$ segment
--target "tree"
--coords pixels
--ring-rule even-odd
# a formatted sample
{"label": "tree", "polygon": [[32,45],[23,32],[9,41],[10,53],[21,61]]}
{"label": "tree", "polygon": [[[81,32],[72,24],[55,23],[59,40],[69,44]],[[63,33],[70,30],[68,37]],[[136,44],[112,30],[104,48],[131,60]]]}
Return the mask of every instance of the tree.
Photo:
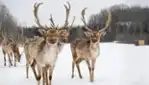
{"label": "tree", "polygon": [[[115,37],[121,36],[119,34],[123,35],[125,36],[124,40],[131,37],[133,33],[134,37],[135,35],[134,39],[139,37],[136,35],[143,36],[147,36],[147,34],[149,31],[149,8],[147,7],[142,7],[138,5],[135,5],[129,6],[125,4],[120,4],[118,5],[114,5],[108,8],[111,12],[112,16],[111,31],[111,32],[108,33],[107,37],[103,37],[108,40],[112,38],[113,40],[117,39]],[[104,9],[102,10],[98,13],[90,16],[89,23],[88,23],[90,27],[98,27],[102,28],[103,24],[104,26],[105,20],[106,19],[104,15],[106,15],[106,9]]]}
{"label": "tree", "polygon": [[1,29],[0,31],[1,37],[2,38],[10,38],[15,41],[18,41],[18,36],[20,36],[20,32],[22,32],[18,30],[22,29],[17,26],[17,21],[16,20],[9,11],[9,10],[4,4],[0,2],[0,21],[1,27],[0,25]]}

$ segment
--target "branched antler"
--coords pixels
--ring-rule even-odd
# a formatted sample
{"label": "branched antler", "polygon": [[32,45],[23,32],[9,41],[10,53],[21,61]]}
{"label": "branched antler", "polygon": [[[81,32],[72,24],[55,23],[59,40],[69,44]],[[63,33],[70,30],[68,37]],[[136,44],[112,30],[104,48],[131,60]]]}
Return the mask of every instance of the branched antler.
{"label": "branched antler", "polygon": [[73,18],[72,24],[71,22],[70,29],[73,25],[75,20],[75,15]]}
{"label": "branched antler", "polygon": [[86,21],[84,15],[85,17],[85,10],[88,8],[84,8],[81,13],[82,17],[82,20],[85,26],[85,29],[89,31],[93,31],[92,30],[88,28]]}
{"label": "branched antler", "polygon": [[38,26],[42,28],[44,28],[40,23],[38,16],[38,9],[41,4],[44,4],[42,3],[35,3],[34,6],[34,13],[35,21]]}
{"label": "branched antler", "polygon": [[68,20],[70,12],[71,7],[69,2],[67,0],[68,8],[65,4],[64,6],[66,10],[66,17],[64,27],[67,27],[69,23],[68,24]]}
{"label": "branched antler", "polygon": [[105,27],[98,31],[100,32],[104,32],[109,26],[111,22],[111,13],[112,12],[108,11],[108,19],[107,19]]}
{"label": "branched antler", "polygon": [[52,22],[50,23],[53,28],[55,28],[55,24],[52,17],[52,13],[50,16],[50,19],[48,19]]}
{"label": "branched antler", "polygon": [[42,2],[40,3],[35,3],[34,6],[34,15],[36,24],[40,27],[46,29],[47,28],[51,28],[47,26],[48,25],[42,26],[40,23],[40,21],[38,17],[38,10],[39,6],[43,4]]}

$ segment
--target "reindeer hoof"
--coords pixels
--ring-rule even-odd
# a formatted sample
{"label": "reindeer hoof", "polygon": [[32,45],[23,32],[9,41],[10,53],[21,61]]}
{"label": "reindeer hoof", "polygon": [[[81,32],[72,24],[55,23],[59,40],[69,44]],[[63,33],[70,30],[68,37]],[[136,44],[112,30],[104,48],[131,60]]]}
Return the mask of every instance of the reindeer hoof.
{"label": "reindeer hoof", "polygon": [[90,80],[91,83],[95,82],[93,81],[95,80]]}
{"label": "reindeer hoof", "polygon": [[84,77],[80,76],[80,80],[81,79]]}
{"label": "reindeer hoof", "polygon": [[10,64],[9,67],[13,66],[14,65]]}
{"label": "reindeer hoof", "polygon": [[39,81],[40,81],[41,77],[39,75],[36,80]]}
{"label": "reindeer hoof", "polygon": [[71,78],[74,78],[74,75],[72,75]]}

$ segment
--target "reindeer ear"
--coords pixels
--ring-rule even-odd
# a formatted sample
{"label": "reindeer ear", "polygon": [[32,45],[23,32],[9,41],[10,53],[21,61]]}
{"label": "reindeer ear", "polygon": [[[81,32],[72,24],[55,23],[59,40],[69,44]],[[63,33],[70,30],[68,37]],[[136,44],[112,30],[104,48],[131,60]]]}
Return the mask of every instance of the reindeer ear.
{"label": "reindeer ear", "polygon": [[43,37],[46,33],[46,30],[44,29],[38,29],[38,31]]}
{"label": "reindeer ear", "polygon": [[92,33],[88,31],[83,33],[86,34],[84,35],[88,37],[92,36]]}

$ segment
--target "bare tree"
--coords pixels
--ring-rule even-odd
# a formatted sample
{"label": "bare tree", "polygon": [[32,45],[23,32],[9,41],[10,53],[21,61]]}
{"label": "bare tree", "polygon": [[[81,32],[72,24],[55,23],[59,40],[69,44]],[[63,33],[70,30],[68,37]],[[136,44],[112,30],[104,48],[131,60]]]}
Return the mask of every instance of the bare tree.
{"label": "bare tree", "polygon": [[10,38],[15,41],[16,41],[20,40],[18,39],[21,34],[20,28],[21,29],[19,26],[18,28],[17,21],[14,16],[13,17],[11,13],[10,13],[8,8],[1,2],[0,3],[0,16],[1,30],[0,29],[1,38],[6,38],[6,39]]}

